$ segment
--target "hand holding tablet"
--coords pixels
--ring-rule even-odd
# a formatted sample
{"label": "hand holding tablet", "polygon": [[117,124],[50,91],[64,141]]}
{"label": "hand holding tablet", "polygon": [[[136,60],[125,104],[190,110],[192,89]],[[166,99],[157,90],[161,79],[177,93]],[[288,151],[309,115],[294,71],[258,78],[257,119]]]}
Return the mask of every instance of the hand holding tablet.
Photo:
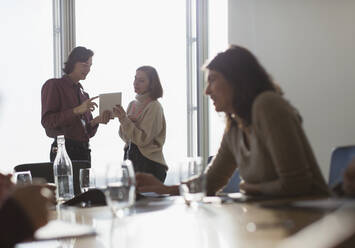
{"label": "hand holding tablet", "polygon": [[100,94],[99,97],[99,114],[102,115],[104,111],[108,110],[109,111],[113,114],[113,108],[117,106],[115,105],[120,105],[122,104],[121,99],[122,101],[122,94],[121,92],[117,92],[115,93],[110,93]]}

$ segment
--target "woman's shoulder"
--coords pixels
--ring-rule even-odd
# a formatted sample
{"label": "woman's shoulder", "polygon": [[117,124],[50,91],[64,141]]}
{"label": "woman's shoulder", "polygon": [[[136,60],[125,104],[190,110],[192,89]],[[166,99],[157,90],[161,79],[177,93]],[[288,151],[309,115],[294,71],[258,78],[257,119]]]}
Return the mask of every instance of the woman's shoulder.
{"label": "woman's shoulder", "polygon": [[232,123],[229,127],[224,130],[223,136],[222,140],[223,139],[228,143],[229,143],[233,140],[234,140],[238,137],[239,133],[239,128],[237,124],[236,123]]}
{"label": "woman's shoulder", "polygon": [[157,100],[152,100],[148,105],[147,107],[151,109],[153,109],[157,111],[160,110],[158,111],[163,111],[163,109],[161,103]]}
{"label": "woman's shoulder", "polygon": [[268,115],[270,117],[276,115],[274,116],[279,116],[283,114],[289,114],[297,116],[298,119],[301,120],[300,114],[298,112],[295,108],[295,107],[291,105],[289,101],[284,98],[283,96],[276,92],[270,91],[266,91],[257,96],[253,103],[252,110],[253,119],[255,119],[261,116],[262,118],[267,117],[264,115]]}
{"label": "woman's shoulder", "polygon": [[58,78],[52,78],[48,79],[45,83],[46,84],[53,84],[57,82],[59,82],[57,81],[61,79]]}
{"label": "woman's shoulder", "polygon": [[253,106],[254,108],[258,108],[262,107],[266,105],[266,106],[283,103],[287,103],[283,96],[276,92],[272,91],[266,91],[258,95],[254,101]]}
{"label": "woman's shoulder", "polygon": [[267,91],[258,95],[254,101],[252,108],[253,112],[257,112],[261,110],[266,110],[270,111],[280,109],[290,110],[294,108],[291,105],[283,96],[276,92],[271,91]]}
{"label": "woman's shoulder", "polygon": [[43,88],[49,88],[47,89],[54,88],[60,87],[61,82],[63,81],[62,78],[50,78],[52,79],[48,79],[43,85]]}
{"label": "woman's shoulder", "polygon": [[137,100],[133,100],[129,102],[128,106],[130,106],[136,104]]}

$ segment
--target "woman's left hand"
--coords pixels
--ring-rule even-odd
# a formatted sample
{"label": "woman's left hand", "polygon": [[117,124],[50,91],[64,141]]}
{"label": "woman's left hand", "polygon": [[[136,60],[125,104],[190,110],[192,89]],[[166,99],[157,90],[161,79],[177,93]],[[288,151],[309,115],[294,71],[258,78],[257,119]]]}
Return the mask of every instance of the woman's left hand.
{"label": "woman's left hand", "polygon": [[111,120],[109,119],[113,119],[111,111],[107,110],[106,110],[102,113],[103,114],[96,117],[91,121],[91,125],[94,126],[98,124],[106,124]]}
{"label": "woman's left hand", "polygon": [[239,186],[240,190],[240,192],[245,193],[243,194],[255,195],[259,195],[263,192],[261,192],[259,186],[257,184],[253,184],[242,182],[241,182]]}
{"label": "woman's left hand", "polygon": [[151,174],[145,173],[137,173],[136,176],[136,185],[138,192],[154,192],[160,194],[170,194],[169,187],[165,185],[155,177]]}
{"label": "woman's left hand", "polygon": [[113,112],[114,116],[117,116],[118,117],[120,121],[124,119],[124,117],[125,119],[127,115],[125,111],[121,105],[115,105],[117,106],[113,108]]}

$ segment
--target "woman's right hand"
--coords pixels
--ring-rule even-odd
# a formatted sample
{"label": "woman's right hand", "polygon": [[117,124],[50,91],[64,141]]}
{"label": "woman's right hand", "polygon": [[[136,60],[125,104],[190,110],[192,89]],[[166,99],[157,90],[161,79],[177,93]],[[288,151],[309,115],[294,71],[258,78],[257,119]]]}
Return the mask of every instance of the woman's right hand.
{"label": "woman's right hand", "polygon": [[127,115],[126,112],[121,105],[115,105],[117,106],[113,108],[113,113],[116,118],[117,116],[120,121],[124,119]]}
{"label": "woman's right hand", "polygon": [[165,185],[155,177],[153,175],[146,173],[136,173],[136,183],[138,191],[139,192],[154,192],[160,194],[172,194],[170,187],[176,187],[174,186],[169,187]]}
{"label": "woman's right hand", "polygon": [[96,109],[94,108],[99,106],[98,105],[92,101],[96,99],[100,96],[96,96],[94,97],[93,97],[84,101],[82,104],[74,108],[73,111],[74,114],[77,115],[83,114],[90,111],[91,112]]}

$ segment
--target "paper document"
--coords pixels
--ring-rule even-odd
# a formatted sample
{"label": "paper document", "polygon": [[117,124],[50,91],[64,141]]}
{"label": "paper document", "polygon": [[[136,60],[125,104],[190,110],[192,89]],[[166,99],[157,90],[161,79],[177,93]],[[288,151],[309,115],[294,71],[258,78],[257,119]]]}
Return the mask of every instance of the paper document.
{"label": "paper document", "polygon": [[42,227],[36,231],[34,236],[36,241],[37,240],[48,240],[59,239],[79,237],[86,236],[96,235],[95,229],[91,226],[65,222],[60,220],[52,220],[46,225]]}
{"label": "paper document", "polygon": [[113,107],[114,107],[117,105],[121,105],[122,92],[117,92],[116,93],[112,93],[100,94],[99,97],[99,112],[100,116],[105,110],[108,110],[112,112]]}

